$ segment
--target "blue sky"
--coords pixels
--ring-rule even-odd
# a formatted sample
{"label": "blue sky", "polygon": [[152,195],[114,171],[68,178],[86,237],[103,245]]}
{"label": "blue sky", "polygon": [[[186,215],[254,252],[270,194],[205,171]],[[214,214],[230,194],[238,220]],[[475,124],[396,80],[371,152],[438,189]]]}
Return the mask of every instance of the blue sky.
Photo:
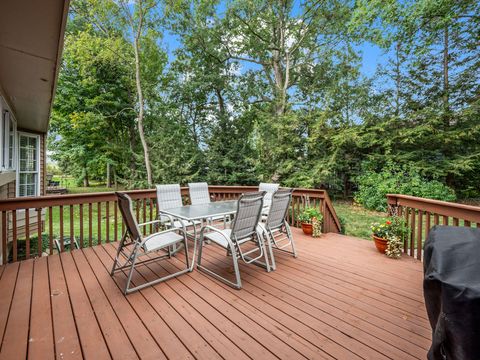
{"label": "blue sky", "polygon": [[[388,55],[384,51],[374,44],[366,42],[356,46],[356,49],[362,54],[362,60],[361,71],[364,76],[369,77],[373,76],[378,65],[382,65],[386,64]],[[163,41],[164,45],[167,48],[170,60],[174,59],[174,50],[181,46],[178,37],[170,33],[164,33],[164,37]],[[225,5],[224,1],[221,1],[217,7],[217,11],[219,15],[223,14],[225,11]],[[299,0],[296,0],[293,11],[294,15],[300,13],[300,9]],[[245,68],[249,67],[247,63]]]}

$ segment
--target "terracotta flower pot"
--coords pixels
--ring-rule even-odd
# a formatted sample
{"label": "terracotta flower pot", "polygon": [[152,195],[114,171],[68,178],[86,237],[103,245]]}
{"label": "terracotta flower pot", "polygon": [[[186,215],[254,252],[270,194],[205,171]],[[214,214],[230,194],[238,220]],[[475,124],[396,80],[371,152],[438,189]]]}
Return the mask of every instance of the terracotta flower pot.
{"label": "terracotta flower pot", "polygon": [[302,229],[304,233],[304,234],[308,235],[312,235],[313,231],[313,225],[309,223],[301,223]]}
{"label": "terracotta flower pot", "polygon": [[385,252],[387,248],[388,243],[386,239],[378,237],[374,235],[372,235],[377,249],[380,253],[385,254]]}

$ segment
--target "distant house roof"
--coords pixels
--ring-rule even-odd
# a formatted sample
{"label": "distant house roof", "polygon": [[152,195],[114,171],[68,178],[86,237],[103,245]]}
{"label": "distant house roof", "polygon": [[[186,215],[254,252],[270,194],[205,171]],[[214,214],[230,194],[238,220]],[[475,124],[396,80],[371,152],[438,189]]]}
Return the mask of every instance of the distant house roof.
{"label": "distant house roof", "polygon": [[17,121],[17,128],[39,132],[47,132],[49,119],[59,68],[69,4],[69,0],[2,0],[0,4],[0,12],[1,16],[0,25],[0,91],[11,109]]}

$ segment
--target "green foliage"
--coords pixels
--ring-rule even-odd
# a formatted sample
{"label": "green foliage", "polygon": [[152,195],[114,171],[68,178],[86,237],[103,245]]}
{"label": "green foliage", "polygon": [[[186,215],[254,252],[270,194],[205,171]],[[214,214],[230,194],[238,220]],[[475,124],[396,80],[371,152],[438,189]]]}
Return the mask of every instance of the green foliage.
{"label": "green foliage", "polygon": [[358,190],[355,195],[355,200],[369,210],[386,211],[387,209],[386,194],[402,194],[434,199],[448,201],[453,201],[456,199],[455,192],[447,186],[436,180],[429,180],[419,174],[416,170],[391,165],[378,172],[371,170],[365,170],[365,173],[357,177],[358,185]]}
{"label": "green foliage", "polygon": [[[480,104],[479,21],[480,3],[476,1],[438,1],[424,0],[400,1],[273,1],[235,0],[222,3],[210,0],[189,1],[183,0],[153,2],[144,0],[143,6],[156,6],[149,12],[140,43],[141,75],[145,99],[144,125],[154,182],[160,183],[204,180],[214,184],[254,184],[260,181],[276,181],[285,186],[319,188],[347,198],[360,188],[356,198],[370,208],[385,209],[384,194],[391,191],[453,200],[452,188],[460,198],[480,195]],[[138,104],[131,30],[119,7],[133,8],[128,1],[72,0],[63,60],[52,117],[49,149],[63,172],[73,175],[81,182],[91,179],[105,180],[108,163],[119,185],[127,188],[147,186],[143,149],[137,131]],[[364,43],[381,48],[389,59],[371,77],[362,73],[363,54],[359,50]],[[163,35],[166,31],[174,36],[179,45],[169,53]],[[387,170],[393,162],[399,169]]]}
{"label": "green foliage", "polygon": [[298,220],[302,223],[312,223],[312,219],[316,219],[317,222],[321,223],[323,220],[323,216],[321,212],[316,208],[312,207],[307,207],[297,216]]}

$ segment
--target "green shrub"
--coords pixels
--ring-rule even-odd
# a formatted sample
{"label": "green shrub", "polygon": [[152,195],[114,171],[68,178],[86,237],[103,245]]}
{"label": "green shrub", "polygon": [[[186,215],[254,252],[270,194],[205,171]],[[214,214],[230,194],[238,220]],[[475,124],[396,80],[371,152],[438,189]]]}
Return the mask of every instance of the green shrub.
{"label": "green shrub", "polygon": [[355,201],[370,210],[383,211],[387,211],[387,203],[386,194],[401,194],[446,201],[454,201],[456,198],[455,191],[437,180],[429,180],[423,177],[414,170],[407,170],[394,166],[389,166],[378,172],[368,171],[356,178],[358,190],[355,194]]}

